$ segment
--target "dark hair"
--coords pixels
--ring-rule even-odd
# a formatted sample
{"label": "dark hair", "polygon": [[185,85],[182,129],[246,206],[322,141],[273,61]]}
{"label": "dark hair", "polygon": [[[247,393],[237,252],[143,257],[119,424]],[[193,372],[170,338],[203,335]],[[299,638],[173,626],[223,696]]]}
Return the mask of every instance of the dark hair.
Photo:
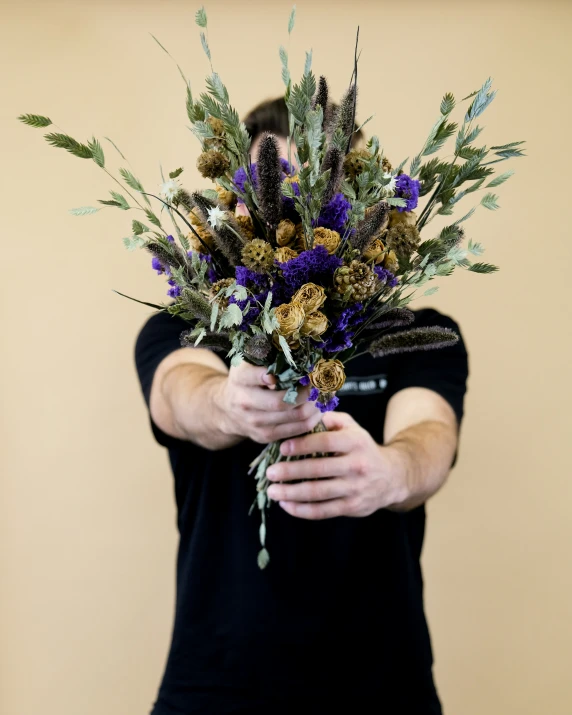
{"label": "dark hair", "polygon": [[[287,138],[289,133],[288,114],[287,106],[283,97],[266,100],[260,103],[247,113],[244,119],[245,126],[253,141],[264,132],[269,132],[283,138]],[[363,138],[363,133],[361,129],[352,135],[352,147]],[[337,105],[331,103],[329,106],[330,111],[337,109]],[[357,124],[354,129],[358,129]]]}

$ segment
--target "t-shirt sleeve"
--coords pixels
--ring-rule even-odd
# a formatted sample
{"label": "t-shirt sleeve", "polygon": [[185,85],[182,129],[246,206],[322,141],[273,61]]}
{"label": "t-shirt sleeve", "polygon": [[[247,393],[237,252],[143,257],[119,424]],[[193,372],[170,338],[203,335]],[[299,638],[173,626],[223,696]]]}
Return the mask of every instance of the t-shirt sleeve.
{"label": "t-shirt sleeve", "polygon": [[[148,409],[149,409],[151,388],[155,371],[164,358],[172,352],[180,348],[180,333],[189,326],[181,319],[164,312],[159,312],[152,315],[147,321],[141,330],[137,338],[135,348],[135,361],[142,392]],[[162,446],[169,447],[181,441],[164,433],[154,422],[150,416],[151,428],[156,439]]]}
{"label": "t-shirt sleeve", "polygon": [[422,387],[432,390],[440,395],[447,401],[454,411],[460,427],[464,411],[464,400],[469,372],[467,350],[459,326],[453,319],[434,310],[427,309],[416,312],[416,319],[413,327],[423,327],[438,326],[452,329],[459,337],[458,342],[453,345],[438,349],[408,353],[394,356],[387,394],[388,398],[399,391],[409,387]]}

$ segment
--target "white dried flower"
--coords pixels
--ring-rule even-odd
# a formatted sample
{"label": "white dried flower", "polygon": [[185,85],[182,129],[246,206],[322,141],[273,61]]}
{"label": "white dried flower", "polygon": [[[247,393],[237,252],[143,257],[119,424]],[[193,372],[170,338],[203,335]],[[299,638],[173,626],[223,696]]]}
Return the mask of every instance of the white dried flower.
{"label": "white dried flower", "polygon": [[393,196],[395,191],[396,183],[396,177],[390,173],[385,173],[383,178],[391,180],[387,184],[382,187],[384,191],[386,196]]}
{"label": "white dried flower", "polygon": [[164,196],[166,200],[171,201],[179,190],[180,186],[174,179],[169,179],[169,180],[160,185],[160,193]]}
{"label": "white dried flower", "polygon": [[210,225],[214,228],[218,227],[227,220],[226,212],[216,205],[214,208],[208,208],[208,221]]}

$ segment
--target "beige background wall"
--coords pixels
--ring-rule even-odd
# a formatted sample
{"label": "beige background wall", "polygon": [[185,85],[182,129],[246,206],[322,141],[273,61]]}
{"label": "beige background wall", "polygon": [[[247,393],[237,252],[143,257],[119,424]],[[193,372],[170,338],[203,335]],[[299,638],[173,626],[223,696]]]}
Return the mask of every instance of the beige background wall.
{"label": "beige background wall", "polygon": [[[103,199],[113,183],[91,162],[83,162],[42,142],[41,132],[16,123],[19,112],[45,113],[76,138],[112,136],[147,187],[157,187],[159,162],[169,171],[183,164],[188,187],[200,186],[194,167],[198,145],[186,127],[183,87],[175,67],[147,35],[154,32],[187,70],[198,93],[207,70],[193,19],[197,4],[171,1],[4,2],[0,34],[1,110],[2,289],[0,571],[0,712],[4,715],[141,715],[149,710],[162,671],[171,629],[176,539],[172,486],[166,454],[152,442],[133,366],[133,342],[149,311],[112,293],[112,288],[152,301],[161,301],[165,285],[150,269],[147,256],[125,252],[120,238],[129,233],[130,215],[111,209],[90,217],[72,218],[66,209]],[[341,95],[351,72],[355,26],[361,24],[360,117],[378,113],[368,129],[379,134],[389,156],[397,162],[421,146],[446,90],[462,98],[492,74],[500,94],[484,116],[488,144],[527,138],[529,159],[513,162],[518,174],[500,190],[502,210],[494,214],[481,208],[468,225],[470,234],[487,245],[486,259],[503,266],[495,277],[461,273],[445,281],[432,304],[459,320],[470,349],[471,374],[460,460],[446,488],[431,502],[424,559],[428,613],[435,649],[437,681],[448,715],[564,715],[572,710],[571,518],[570,239],[569,200],[572,4],[565,2],[354,2],[301,2],[291,47],[294,77],[302,71],[304,49],[314,47],[314,69],[327,74],[336,95]],[[285,40],[289,3],[213,1],[208,4],[213,60],[241,113],[262,97],[282,92],[277,46]],[[115,152],[106,147],[109,163],[117,167]]]}

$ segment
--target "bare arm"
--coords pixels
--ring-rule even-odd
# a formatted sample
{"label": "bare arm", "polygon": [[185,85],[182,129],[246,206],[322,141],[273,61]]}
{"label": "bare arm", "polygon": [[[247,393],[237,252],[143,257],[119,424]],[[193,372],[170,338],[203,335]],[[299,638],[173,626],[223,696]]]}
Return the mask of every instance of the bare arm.
{"label": "bare arm", "polygon": [[[445,399],[431,390],[416,387],[402,390],[393,396],[388,405],[384,430],[385,444],[381,446],[347,414],[334,412],[324,415],[324,422],[330,431],[289,440],[281,446],[284,455],[304,455],[318,452],[331,453],[335,456],[311,460],[282,462],[269,468],[267,477],[274,482],[286,482],[272,485],[268,492],[288,513],[302,518],[319,519],[341,516],[366,516],[381,508],[404,512],[424,502],[442,486],[450,469],[457,443],[457,427],[455,414]],[[287,482],[303,479],[308,481],[292,485]]]}
{"label": "bare arm", "polygon": [[247,438],[264,443],[301,434],[312,429],[321,417],[314,404],[306,402],[307,390],[301,391],[296,406],[283,402],[284,392],[275,390],[275,378],[267,374],[265,368],[253,366],[243,362],[240,366],[228,369],[222,360],[210,351],[198,348],[183,348],[173,352],[161,361],[154,375],[150,397],[150,411],[152,419],[163,432],[176,438],[191,441],[210,450],[225,449]]}

